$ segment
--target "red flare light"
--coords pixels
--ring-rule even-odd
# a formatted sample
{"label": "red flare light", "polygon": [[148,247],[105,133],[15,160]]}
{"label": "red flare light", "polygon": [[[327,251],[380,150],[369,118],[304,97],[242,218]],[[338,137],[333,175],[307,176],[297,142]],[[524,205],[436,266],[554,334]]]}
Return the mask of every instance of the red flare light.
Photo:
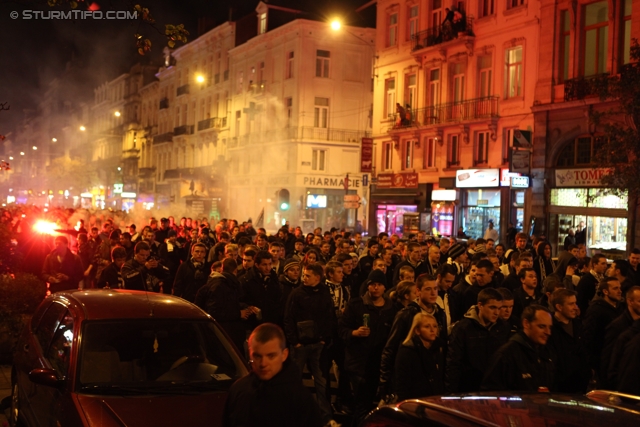
{"label": "red flare light", "polygon": [[54,235],[58,233],[56,231],[58,227],[56,223],[43,220],[39,220],[34,224],[33,229],[34,231],[41,234],[45,234]]}

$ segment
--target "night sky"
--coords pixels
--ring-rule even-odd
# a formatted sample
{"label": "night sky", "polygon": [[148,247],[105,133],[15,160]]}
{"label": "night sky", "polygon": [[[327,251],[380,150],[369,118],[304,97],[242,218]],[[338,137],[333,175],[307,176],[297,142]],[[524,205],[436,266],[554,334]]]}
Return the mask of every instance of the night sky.
{"label": "night sky", "polygon": [[[63,72],[67,62],[73,57],[85,64],[86,76],[78,85],[87,89],[92,94],[93,88],[128,71],[131,65],[139,61],[161,62],[161,54],[167,40],[154,29],[133,20],[24,20],[24,10],[36,10],[46,12],[53,10],[70,10],[66,4],[61,8],[50,8],[45,0],[0,0],[0,27],[2,34],[0,41],[0,103],[9,103],[10,111],[0,111],[0,134],[8,134],[23,116],[23,110],[35,108],[49,81]],[[116,10],[132,10],[135,3],[149,8],[157,26],[163,29],[165,24],[184,24],[191,34],[189,41],[198,37],[198,17],[206,17],[217,25],[227,21],[232,7],[234,20],[253,12],[260,0],[158,0],[154,1],[96,0],[101,11]],[[271,0],[270,3],[287,6],[308,11],[310,17],[316,19],[329,18],[336,15],[347,16],[347,24],[374,27],[375,5],[359,15],[353,11],[368,0]],[[134,37],[137,32],[149,37],[153,44],[151,53],[142,58],[137,52]],[[78,2],[78,9],[85,11],[92,2]],[[11,12],[18,12],[18,19],[12,19]]]}

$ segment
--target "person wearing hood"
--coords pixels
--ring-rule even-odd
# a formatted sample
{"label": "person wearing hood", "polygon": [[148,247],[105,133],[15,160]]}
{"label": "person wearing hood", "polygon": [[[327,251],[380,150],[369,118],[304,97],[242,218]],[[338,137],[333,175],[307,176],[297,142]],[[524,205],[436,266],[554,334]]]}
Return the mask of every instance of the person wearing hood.
{"label": "person wearing hood", "polygon": [[545,281],[550,277],[554,277],[561,282],[566,289],[575,290],[575,287],[573,283],[573,277],[576,272],[576,270],[578,263],[578,259],[569,252],[562,252],[559,257],[555,268],[553,272],[547,276],[543,282],[543,287]]}
{"label": "person wearing hood", "polygon": [[488,288],[482,290],[477,297],[477,304],[469,308],[463,319],[454,325],[449,341],[446,369],[446,387],[448,392],[453,393],[475,392],[480,389],[483,377],[491,358],[498,348],[508,341],[511,329],[509,324],[500,318],[500,313],[503,297],[496,289]]}
{"label": "person wearing hood", "polygon": [[351,299],[348,304],[339,322],[339,332],[345,344],[346,349],[345,360],[345,368],[349,373],[355,400],[353,425],[357,426],[359,422],[372,408],[371,403],[375,397],[378,384],[378,376],[383,350],[392,325],[395,312],[392,301],[384,296],[386,285],[386,277],[380,270],[373,270],[367,280],[367,292],[361,297]]}
{"label": "person wearing hood", "polygon": [[256,309],[240,302],[240,285],[236,276],[237,262],[229,257],[222,262],[222,273],[212,272],[206,284],[199,289],[195,297],[195,304],[213,317],[227,333],[239,351],[243,352],[244,346],[246,321],[250,315],[255,313]]}
{"label": "person wearing hood", "polygon": [[69,242],[66,236],[57,236],[54,241],[55,248],[46,258],[43,267],[41,276],[44,281],[49,283],[49,288],[51,293],[66,290],[78,289],[79,283],[83,277],[84,271],[80,257],[72,253],[68,247]]}
{"label": "person wearing hood", "polygon": [[409,334],[399,349],[395,363],[394,382],[394,392],[399,400],[413,399],[428,396],[444,394],[444,343],[440,340],[437,320],[429,314],[419,313],[414,316]]}
{"label": "person wearing hood", "polygon": [[522,330],[516,334],[494,354],[483,379],[481,389],[491,391],[522,391],[536,392],[543,390],[554,391],[554,362],[546,345],[552,331],[552,316],[546,308],[538,305],[530,305],[524,311],[522,317]]}
{"label": "person wearing hood", "polygon": [[537,257],[534,260],[533,267],[538,277],[538,283],[543,283],[547,276],[554,272],[557,264],[553,259],[551,255],[551,244],[547,241],[542,241],[538,246],[536,250]]}
{"label": "person wearing hood", "polygon": [[223,415],[223,427],[252,427],[256,426],[267,427],[319,427],[323,426],[318,405],[307,388],[303,385],[301,372],[295,363],[290,359],[283,330],[274,324],[266,323],[257,327],[250,336],[248,341],[251,369],[249,374],[235,382],[230,388]]}

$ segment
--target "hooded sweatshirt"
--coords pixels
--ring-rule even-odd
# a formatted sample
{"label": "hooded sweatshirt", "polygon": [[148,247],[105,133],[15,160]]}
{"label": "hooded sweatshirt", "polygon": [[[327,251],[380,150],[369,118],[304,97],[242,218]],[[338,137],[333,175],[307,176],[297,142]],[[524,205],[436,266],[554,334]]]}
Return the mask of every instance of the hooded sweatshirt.
{"label": "hooded sweatshirt", "polygon": [[558,279],[563,283],[565,288],[571,290],[575,290],[572,277],[566,275],[566,270],[568,265],[572,262],[577,263],[577,259],[569,252],[562,252],[558,259],[556,268],[553,273],[548,275],[544,282],[546,283],[548,278],[554,277]]}

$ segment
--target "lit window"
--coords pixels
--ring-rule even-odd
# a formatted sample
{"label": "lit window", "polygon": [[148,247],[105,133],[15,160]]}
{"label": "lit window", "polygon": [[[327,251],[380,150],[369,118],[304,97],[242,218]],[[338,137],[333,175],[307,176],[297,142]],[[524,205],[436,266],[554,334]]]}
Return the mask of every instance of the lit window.
{"label": "lit window", "polygon": [[287,59],[285,77],[286,79],[293,78],[294,74],[294,53],[295,52],[291,51],[287,53]]}
{"label": "lit window", "polygon": [[392,78],[385,81],[385,109],[383,113],[385,117],[392,117],[395,115],[396,107],[395,79]]}
{"label": "lit window", "polygon": [[523,63],[523,50],[521,45],[507,50],[505,54],[506,64],[506,89],[505,98],[513,98],[522,96]]}

